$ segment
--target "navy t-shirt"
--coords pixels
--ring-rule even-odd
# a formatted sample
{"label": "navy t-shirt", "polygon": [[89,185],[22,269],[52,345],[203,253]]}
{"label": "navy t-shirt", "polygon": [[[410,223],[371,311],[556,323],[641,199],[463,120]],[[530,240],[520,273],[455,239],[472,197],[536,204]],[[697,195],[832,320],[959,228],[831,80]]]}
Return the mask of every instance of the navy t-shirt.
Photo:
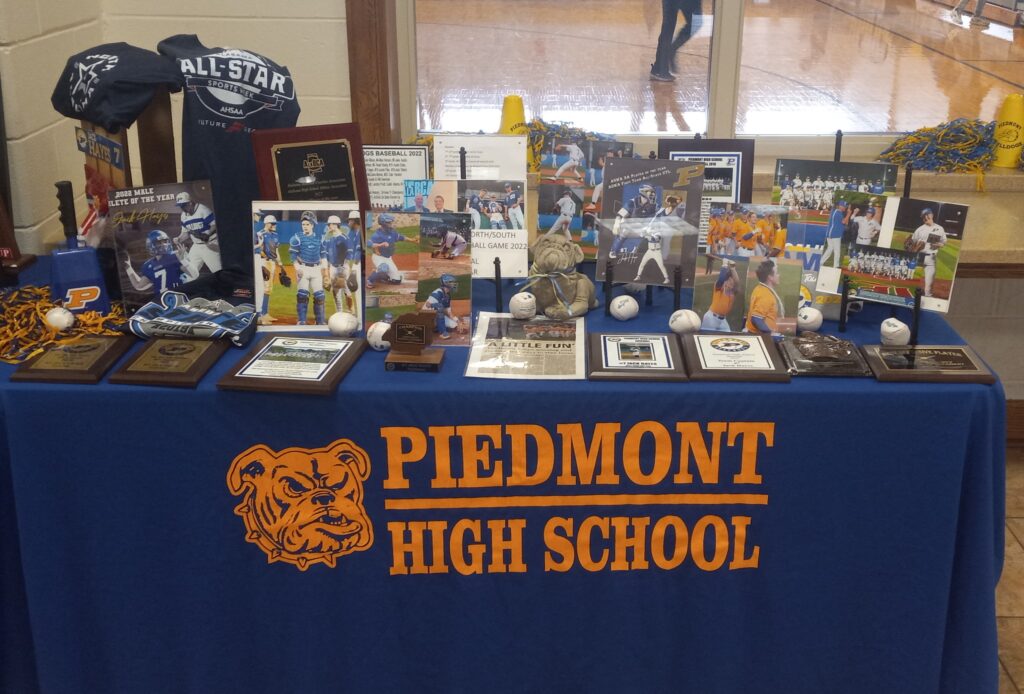
{"label": "navy t-shirt", "polygon": [[295,127],[300,110],[289,71],[268,58],[245,50],[203,46],[195,35],[176,35],[161,41],[157,47],[160,53],[176,60],[185,85],[182,132],[183,176],[185,181],[210,179],[218,228],[222,265],[227,270],[253,275],[251,202],[260,197],[250,134],[257,129]]}

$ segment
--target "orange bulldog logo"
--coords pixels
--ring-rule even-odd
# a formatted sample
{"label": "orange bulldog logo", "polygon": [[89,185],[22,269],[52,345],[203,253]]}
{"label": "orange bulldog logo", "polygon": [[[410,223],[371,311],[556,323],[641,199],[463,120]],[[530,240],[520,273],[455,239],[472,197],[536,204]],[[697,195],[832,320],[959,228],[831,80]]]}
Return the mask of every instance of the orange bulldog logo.
{"label": "orange bulldog logo", "polygon": [[302,570],[320,561],[333,568],[338,557],[369,548],[373,542],[373,528],[363,506],[363,482],[369,477],[370,463],[366,452],[350,440],[341,439],[322,449],[288,448],[278,453],[263,445],[255,445],[235,458],[227,475],[227,484],[233,495],[242,497],[242,501],[233,511],[243,519],[247,531],[246,539],[260,547],[267,554],[269,563],[280,561],[292,563]]}

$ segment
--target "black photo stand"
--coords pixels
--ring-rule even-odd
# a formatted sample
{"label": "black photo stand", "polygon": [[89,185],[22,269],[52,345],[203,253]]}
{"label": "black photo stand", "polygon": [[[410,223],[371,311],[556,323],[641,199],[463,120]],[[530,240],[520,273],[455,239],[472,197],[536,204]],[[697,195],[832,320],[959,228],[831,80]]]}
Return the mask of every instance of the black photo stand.
{"label": "black photo stand", "polygon": [[837,130],[835,139],[834,162],[839,163],[841,160],[842,147],[842,143],[843,135],[842,130]]}
{"label": "black photo stand", "polygon": [[615,263],[609,260],[606,265],[605,278],[603,283],[604,305],[605,316],[611,316],[611,301],[613,297],[614,285],[614,271]]}

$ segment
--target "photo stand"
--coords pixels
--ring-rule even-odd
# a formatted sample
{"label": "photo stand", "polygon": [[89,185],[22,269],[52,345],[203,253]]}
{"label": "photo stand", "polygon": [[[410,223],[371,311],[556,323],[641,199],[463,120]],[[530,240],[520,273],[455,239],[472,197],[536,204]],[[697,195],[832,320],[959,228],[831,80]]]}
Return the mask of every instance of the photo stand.
{"label": "photo stand", "polygon": [[[921,306],[923,293],[922,289],[919,287],[915,289],[914,304],[912,311],[910,339],[908,343],[909,346],[917,346],[921,312],[922,310]],[[841,334],[846,332],[849,302],[849,277],[844,277],[842,281],[842,289],[838,330]],[[896,309],[894,306],[892,315],[895,316]]]}

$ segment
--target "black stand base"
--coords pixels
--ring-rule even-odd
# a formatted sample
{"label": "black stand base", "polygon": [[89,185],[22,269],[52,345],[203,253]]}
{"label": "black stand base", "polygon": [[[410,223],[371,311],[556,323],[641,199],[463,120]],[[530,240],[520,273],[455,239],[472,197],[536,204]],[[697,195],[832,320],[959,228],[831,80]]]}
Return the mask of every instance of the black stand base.
{"label": "black stand base", "polygon": [[681,306],[681,298],[680,298],[682,286],[682,272],[681,267],[677,265],[674,269],[673,280],[673,312],[680,310]]}
{"label": "black stand base", "polygon": [[505,311],[504,306],[502,284],[501,263],[500,258],[495,257],[493,262],[495,270],[494,278],[496,293],[496,304],[495,313],[501,313]]}
{"label": "black stand base", "polygon": [[603,291],[605,300],[604,305],[605,315],[611,317],[611,301],[613,297],[614,262],[609,261],[606,266],[605,278],[603,285]]}
{"label": "black stand base", "polygon": [[842,333],[846,332],[847,322],[847,317],[849,305],[849,277],[843,277],[842,282],[841,296],[840,313],[838,327],[838,331]]}

